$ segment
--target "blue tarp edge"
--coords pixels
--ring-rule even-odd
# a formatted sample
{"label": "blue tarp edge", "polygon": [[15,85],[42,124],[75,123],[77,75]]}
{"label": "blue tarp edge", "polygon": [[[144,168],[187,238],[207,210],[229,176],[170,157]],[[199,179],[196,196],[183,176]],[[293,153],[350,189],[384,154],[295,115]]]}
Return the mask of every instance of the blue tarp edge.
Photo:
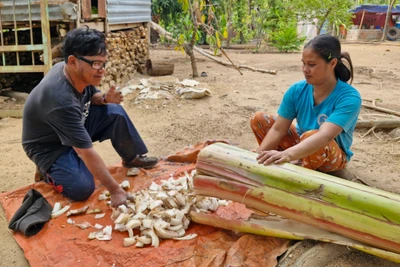
{"label": "blue tarp edge", "polygon": [[[388,6],[386,5],[362,5],[358,6],[354,9],[353,9],[348,12],[356,13],[361,12],[364,10],[367,12],[374,13],[386,13],[388,8]],[[395,13],[399,13],[400,15],[400,7],[399,5],[397,6],[392,8],[392,14]]]}

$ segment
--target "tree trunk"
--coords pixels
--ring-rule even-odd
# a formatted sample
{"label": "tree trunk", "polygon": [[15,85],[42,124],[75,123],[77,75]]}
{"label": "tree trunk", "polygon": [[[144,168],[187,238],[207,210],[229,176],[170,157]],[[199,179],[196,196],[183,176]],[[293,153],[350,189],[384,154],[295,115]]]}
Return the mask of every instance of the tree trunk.
{"label": "tree trunk", "polygon": [[146,66],[147,74],[150,76],[159,76],[172,75],[174,71],[174,64],[161,61],[160,60],[156,61],[149,59],[146,62]]}
{"label": "tree trunk", "polygon": [[196,12],[200,13],[199,12],[199,9],[197,1],[194,1],[191,10],[193,25],[193,31],[192,38],[190,42],[191,43],[186,43],[183,45],[186,53],[190,57],[192,69],[192,78],[199,77],[197,68],[196,59],[194,55],[193,48],[195,44],[197,31],[198,29],[198,21],[201,21],[201,16],[200,18],[196,16]]}
{"label": "tree trunk", "polygon": [[227,14],[227,27],[228,37],[226,41],[226,48],[229,48],[230,46],[230,40],[232,36],[232,5],[232,1],[230,0],[228,1]]}
{"label": "tree trunk", "polygon": [[319,22],[319,26],[317,26],[317,35],[319,35],[326,20],[331,11],[331,7],[330,9],[328,9],[322,21],[321,19],[321,22]]}
{"label": "tree trunk", "polygon": [[187,55],[188,54],[189,56],[191,61],[192,71],[192,78],[199,77],[196,63],[196,59],[193,52],[193,45],[192,43],[188,43],[184,45],[184,49]]}
{"label": "tree trunk", "polygon": [[382,41],[383,41],[387,40],[387,36],[389,27],[389,21],[391,18],[391,11],[393,7],[396,0],[387,0],[389,1],[388,8],[386,16],[386,18],[384,26],[383,34],[381,40]]}

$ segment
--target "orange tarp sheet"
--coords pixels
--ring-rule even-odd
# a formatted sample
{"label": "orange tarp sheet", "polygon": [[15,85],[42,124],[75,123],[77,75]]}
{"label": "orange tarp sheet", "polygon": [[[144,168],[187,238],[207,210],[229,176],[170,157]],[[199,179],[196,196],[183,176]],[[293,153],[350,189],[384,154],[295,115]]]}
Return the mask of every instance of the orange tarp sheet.
{"label": "orange tarp sheet", "polygon": [[[141,248],[123,246],[123,238],[128,237],[127,232],[113,231],[111,241],[88,240],[88,234],[99,230],[90,227],[84,230],[68,223],[65,214],[53,219],[51,219],[37,235],[27,237],[16,231],[13,236],[22,249],[31,266],[63,266],[108,266],[197,266],[277,266],[277,257],[286,251],[289,241],[283,239],[245,234],[241,234],[191,222],[186,234],[194,233],[198,234],[197,238],[186,241],[163,240],[158,248],[148,246]],[[17,190],[0,194],[0,202],[4,209],[8,221],[21,205],[24,197],[28,190],[33,188],[39,191],[52,206],[57,202],[61,202],[63,206],[71,204],[71,209],[76,209],[89,204],[90,209],[99,208],[107,214],[102,219],[94,219],[94,214],[87,214],[70,217],[77,223],[88,222],[93,225],[97,223],[105,226],[110,225],[114,226],[110,217],[112,209],[103,201],[98,201],[98,196],[105,188],[99,185],[92,196],[84,202],[71,202],[45,183],[36,183]],[[133,177],[126,177],[127,169],[122,168],[120,164],[109,168],[112,175],[120,183],[127,178],[130,182],[132,191],[137,191],[148,187],[151,183],[170,178],[171,173],[175,179],[183,175],[184,171],[190,172],[194,168],[198,153],[205,146],[215,141],[207,141],[184,149],[162,161],[152,170],[141,170],[140,175]],[[240,216],[237,211],[232,211],[232,216]]]}

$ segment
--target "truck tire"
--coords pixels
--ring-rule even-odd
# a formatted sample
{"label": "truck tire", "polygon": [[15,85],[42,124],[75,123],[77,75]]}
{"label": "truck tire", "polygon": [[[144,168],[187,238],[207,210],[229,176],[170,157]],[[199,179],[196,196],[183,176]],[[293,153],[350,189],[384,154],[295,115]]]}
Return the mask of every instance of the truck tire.
{"label": "truck tire", "polygon": [[390,27],[388,30],[387,37],[388,39],[393,41],[399,38],[400,38],[400,29],[396,27]]}

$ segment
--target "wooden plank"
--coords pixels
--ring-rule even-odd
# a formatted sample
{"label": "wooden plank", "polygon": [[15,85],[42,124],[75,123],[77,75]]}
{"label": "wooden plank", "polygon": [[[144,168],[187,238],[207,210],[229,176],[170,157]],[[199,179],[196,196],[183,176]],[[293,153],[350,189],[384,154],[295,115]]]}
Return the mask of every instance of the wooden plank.
{"label": "wooden plank", "polygon": [[23,110],[21,109],[19,110],[0,110],[0,118],[12,117],[15,118],[22,118],[23,116]]}
{"label": "wooden plank", "polygon": [[[69,0],[49,0],[48,3],[48,5],[61,5],[66,4],[72,2]],[[31,5],[39,5],[42,1],[43,0],[40,0],[36,1],[30,1]]]}
{"label": "wooden plank", "polygon": [[43,51],[45,46],[43,45],[3,45],[5,46],[0,46],[0,52],[17,52],[34,51]]}
{"label": "wooden plank", "polygon": [[127,29],[138,27],[143,25],[143,23],[127,23],[123,24],[119,24],[109,25],[108,28],[109,26],[109,31],[114,31],[118,30]]}
{"label": "wooden plank", "polygon": [[18,66],[0,66],[0,73],[22,73],[37,72],[41,72],[45,73],[47,70],[47,66],[43,65],[22,65]]}
{"label": "wooden plank", "polygon": [[106,0],[98,0],[98,16],[101,18],[105,18],[106,16]]}
{"label": "wooden plank", "polygon": [[46,75],[52,66],[51,47],[51,38],[49,21],[49,17],[48,0],[43,0],[40,5],[41,17],[41,24],[42,38],[43,48],[43,52],[44,72],[43,70],[44,75]]}
{"label": "wooden plank", "polygon": [[87,26],[92,29],[96,29],[102,32],[104,32],[104,21],[99,21],[101,22],[84,22],[80,23],[80,26]]}
{"label": "wooden plank", "polygon": [[90,19],[91,17],[92,9],[91,11],[92,7],[91,4],[91,0],[82,0],[82,18],[85,19]]}

